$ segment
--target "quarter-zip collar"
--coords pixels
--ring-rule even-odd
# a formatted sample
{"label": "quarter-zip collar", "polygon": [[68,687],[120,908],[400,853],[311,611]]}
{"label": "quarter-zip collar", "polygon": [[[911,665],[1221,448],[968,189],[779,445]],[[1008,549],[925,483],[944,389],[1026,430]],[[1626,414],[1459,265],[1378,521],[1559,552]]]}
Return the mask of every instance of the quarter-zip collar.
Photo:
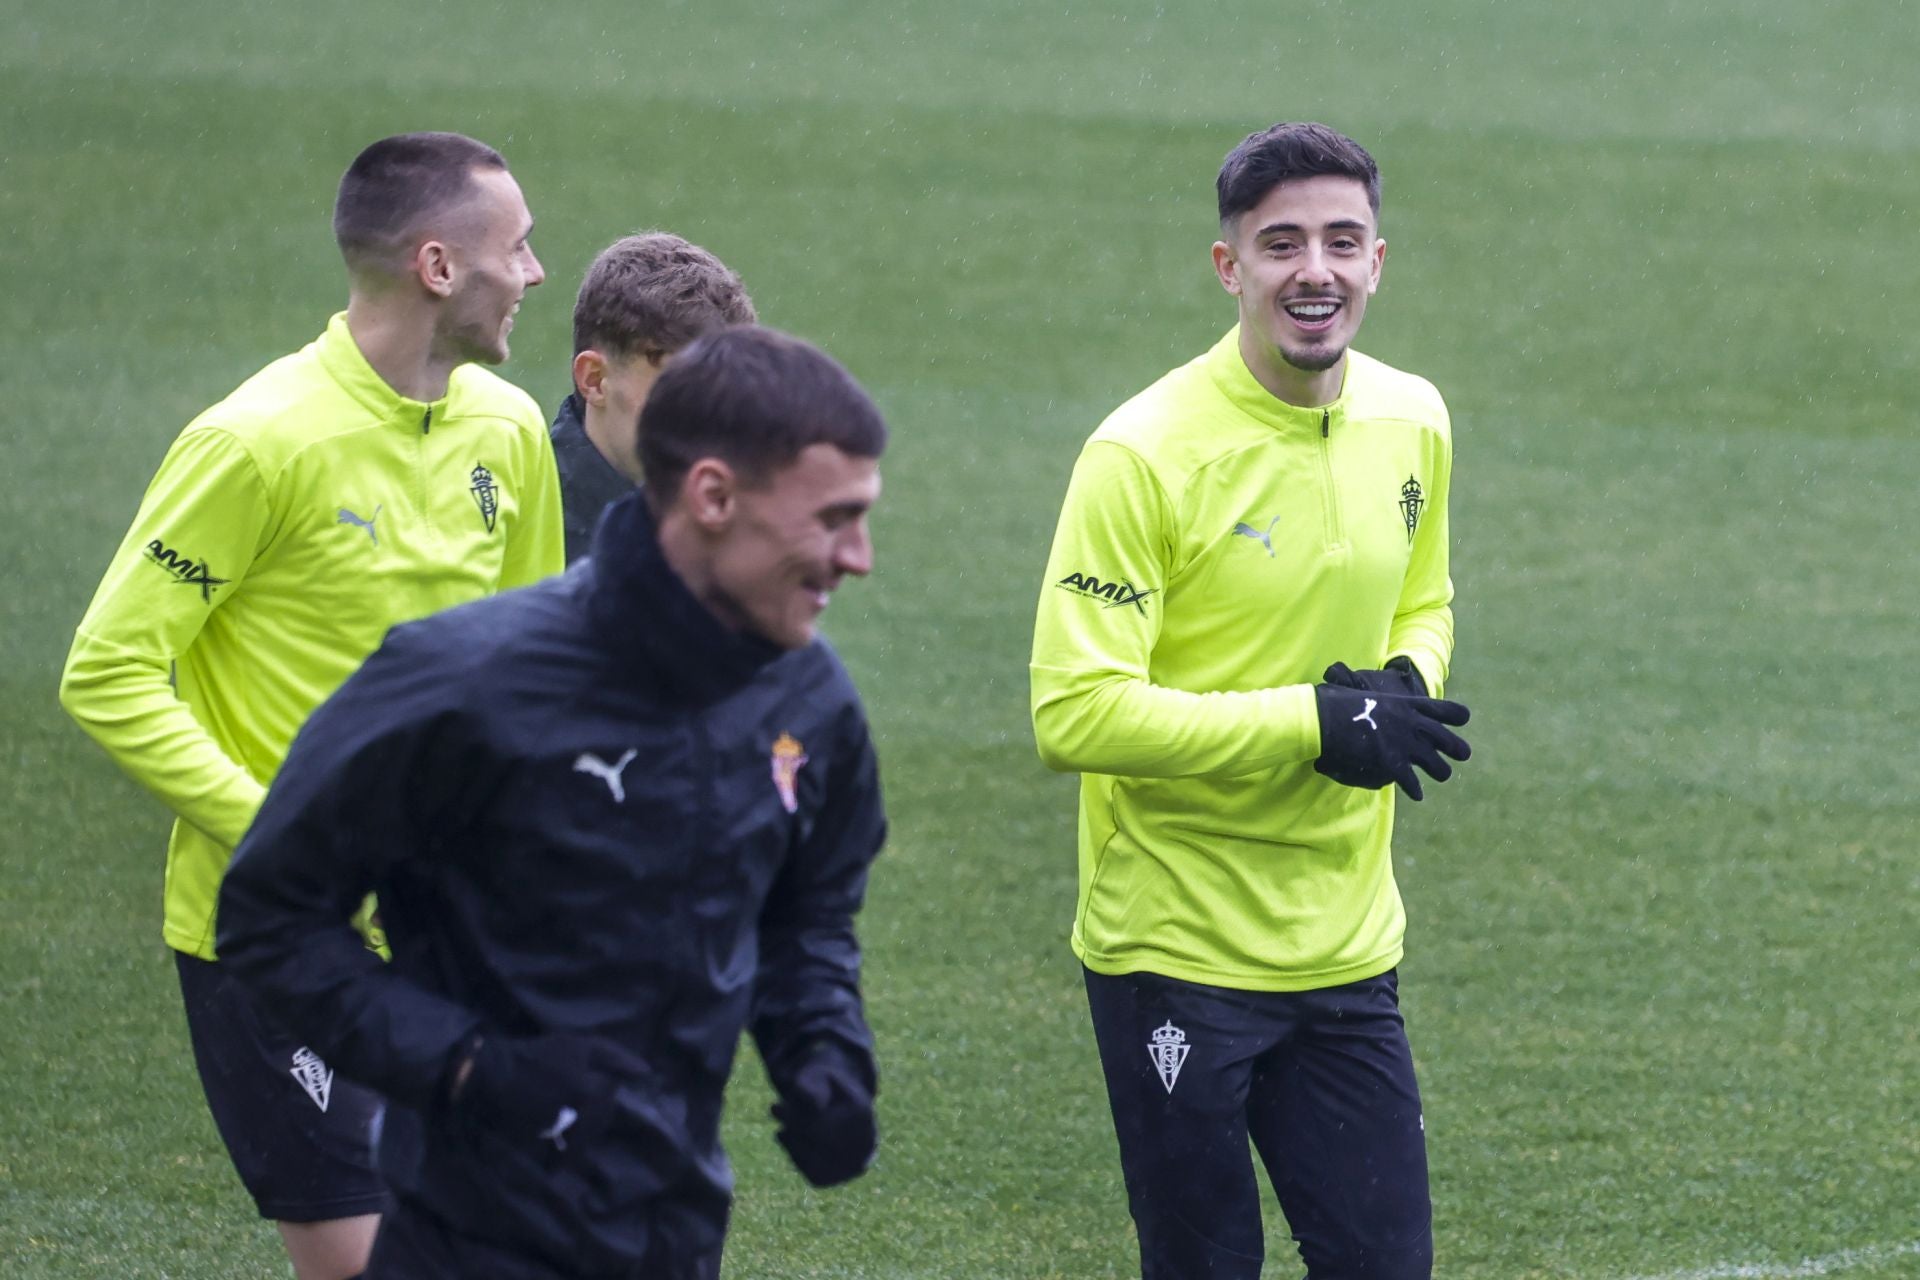
{"label": "quarter-zip collar", "polygon": [[331,318],[325,331],[315,344],[320,362],[331,378],[355,400],[381,421],[397,423],[415,431],[423,431],[445,419],[452,392],[452,381],[450,377],[448,395],[430,403],[403,397],[381,378],[367,361],[348,328],[346,312],[342,311]]}
{"label": "quarter-zip collar", "polygon": [[787,652],[762,638],[728,628],[703,605],[668,563],[659,544],[657,530],[642,492],[636,490],[606,508],[594,534],[591,556],[593,575],[588,604],[590,615],[613,653],[633,656],[674,698],[698,705],[713,702],[755,679],[764,668]]}
{"label": "quarter-zip collar", "polygon": [[1259,422],[1285,430],[1307,432],[1323,436],[1339,426],[1347,412],[1352,384],[1352,352],[1348,353],[1340,396],[1332,404],[1302,408],[1279,400],[1255,378],[1239,349],[1239,328],[1236,324],[1203,358],[1209,373],[1218,388],[1234,406]]}

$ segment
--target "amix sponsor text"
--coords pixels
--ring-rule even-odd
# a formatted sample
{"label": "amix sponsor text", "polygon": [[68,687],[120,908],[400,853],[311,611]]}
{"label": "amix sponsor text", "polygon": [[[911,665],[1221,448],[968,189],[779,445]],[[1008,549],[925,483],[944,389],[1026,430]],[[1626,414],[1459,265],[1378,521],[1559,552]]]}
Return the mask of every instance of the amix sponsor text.
{"label": "amix sponsor text", "polygon": [[1108,609],[1131,604],[1144,615],[1146,599],[1157,592],[1157,588],[1140,589],[1125,581],[1102,581],[1098,576],[1074,572],[1060,580],[1056,586],[1087,598],[1101,600]]}

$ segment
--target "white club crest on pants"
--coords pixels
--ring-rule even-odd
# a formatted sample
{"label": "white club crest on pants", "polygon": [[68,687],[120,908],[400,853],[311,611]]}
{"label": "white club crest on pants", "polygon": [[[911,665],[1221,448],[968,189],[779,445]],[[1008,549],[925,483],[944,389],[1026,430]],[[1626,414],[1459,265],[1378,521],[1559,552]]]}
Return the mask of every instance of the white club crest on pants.
{"label": "white club crest on pants", "polygon": [[1169,1094],[1173,1091],[1179,1074],[1191,1047],[1186,1042],[1186,1034],[1173,1026],[1170,1020],[1152,1033],[1148,1049],[1159,1075]]}
{"label": "white club crest on pants", "polygon": [[334,1072],[309,1047],[303,1046],[293,1054],[290,1072],[319,1109],[324,1112],[328,1109]]}

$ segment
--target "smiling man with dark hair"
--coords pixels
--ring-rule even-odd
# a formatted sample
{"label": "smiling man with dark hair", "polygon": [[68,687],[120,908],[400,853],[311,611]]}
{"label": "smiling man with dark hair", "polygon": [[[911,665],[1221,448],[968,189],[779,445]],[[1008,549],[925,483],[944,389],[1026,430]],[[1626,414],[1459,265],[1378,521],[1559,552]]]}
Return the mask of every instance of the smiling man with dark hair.
{"label": "smiling man with dark hair", "polygon": [[1262,1271],[1263,1231],[1249,1139],[1264,1162],[1312,1280],[1426,1280],[1433,1264],[1423,1120],[1395,985],[1406,923],[1389,858],[1396,786],[1420,800],[1420,769],[1439,782],[1466,753],[1466,707],[1438,698],[1453,650],[1448,534],[1451,445],[1448,413],[1433,386],[1350,349],[1382,274],[1378,168],[1361,146],[1321,124],[1282,124],[1245,138],[1221,166],[1214,272],[1238,308],[1238,324],[1207,353],[1167,375],[1114,412],[1084,446],[1070,482],[1043,587],[1032,650],[1032,716],[1041,756],[1051,767],[1080,772],[1079,896],[1071,943],[1081,961],[1147,1280],[1254,1280]]}
{"label": "smiling man with dark hair", "polygon": [[[862,1004],[854,921],[885,827],[868,724],[849,676],[815,627],[834,590],[873,565],[867,526],[887,431],[875,406],[841,366],[799,339],[744,326],[698,339],[665,368],[642,416],[646,485],[607,509],[590,553],[559,579],[398,628],[304,730],[229,870],[219,908],[225,962],[341,1071],[392,1098],[380,1153],[397,1201],[376,1242],[368,1280],[614,1276],[706,1280],[717,1276],[733,1181],[718,1138],[722,1095],[742,1029],[750,1029],[777,1095],[777,1138],[807,1180],[826,1187],[861,1175],[876,1151],[876,1065]],[[361,947],[346,918],[368,891],[377,891],[394,960],[385,966]]]}

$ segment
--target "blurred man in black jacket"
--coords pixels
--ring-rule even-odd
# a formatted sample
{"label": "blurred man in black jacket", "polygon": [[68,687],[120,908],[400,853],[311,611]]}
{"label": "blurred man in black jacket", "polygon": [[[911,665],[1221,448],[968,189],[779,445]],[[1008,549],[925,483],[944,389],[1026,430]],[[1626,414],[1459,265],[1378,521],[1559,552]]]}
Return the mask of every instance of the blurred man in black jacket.
{"label": "blurred man in black jacket", "polygon": [[[641,435],[645,487],[607,510],[589,556],[560,578],[400,627],[303,729],[229,872],[220,898],[220,955],[337,1070],[390,1098],[379,1158],[395,1198],[366,1276],[706,1280],[717,1276],[732,1179],[718,1136],[722,1093],[742,1028],[751,1028],[777,1094],[778,1138],[809,1181],[828,1186],[864,1172],[875,1148],[873,1042],[863,1016],[853,919],[885,830],[873,746],[854,686],[814,624],[843,577],[871,570],[868,524],[886,432],[877,409],[844,369],[807,344],[765,329],[733,328],[694,342],[666,368],[645,405]],[[348,921],[368,890],[377,892],[393,962],[370,953]]]}

